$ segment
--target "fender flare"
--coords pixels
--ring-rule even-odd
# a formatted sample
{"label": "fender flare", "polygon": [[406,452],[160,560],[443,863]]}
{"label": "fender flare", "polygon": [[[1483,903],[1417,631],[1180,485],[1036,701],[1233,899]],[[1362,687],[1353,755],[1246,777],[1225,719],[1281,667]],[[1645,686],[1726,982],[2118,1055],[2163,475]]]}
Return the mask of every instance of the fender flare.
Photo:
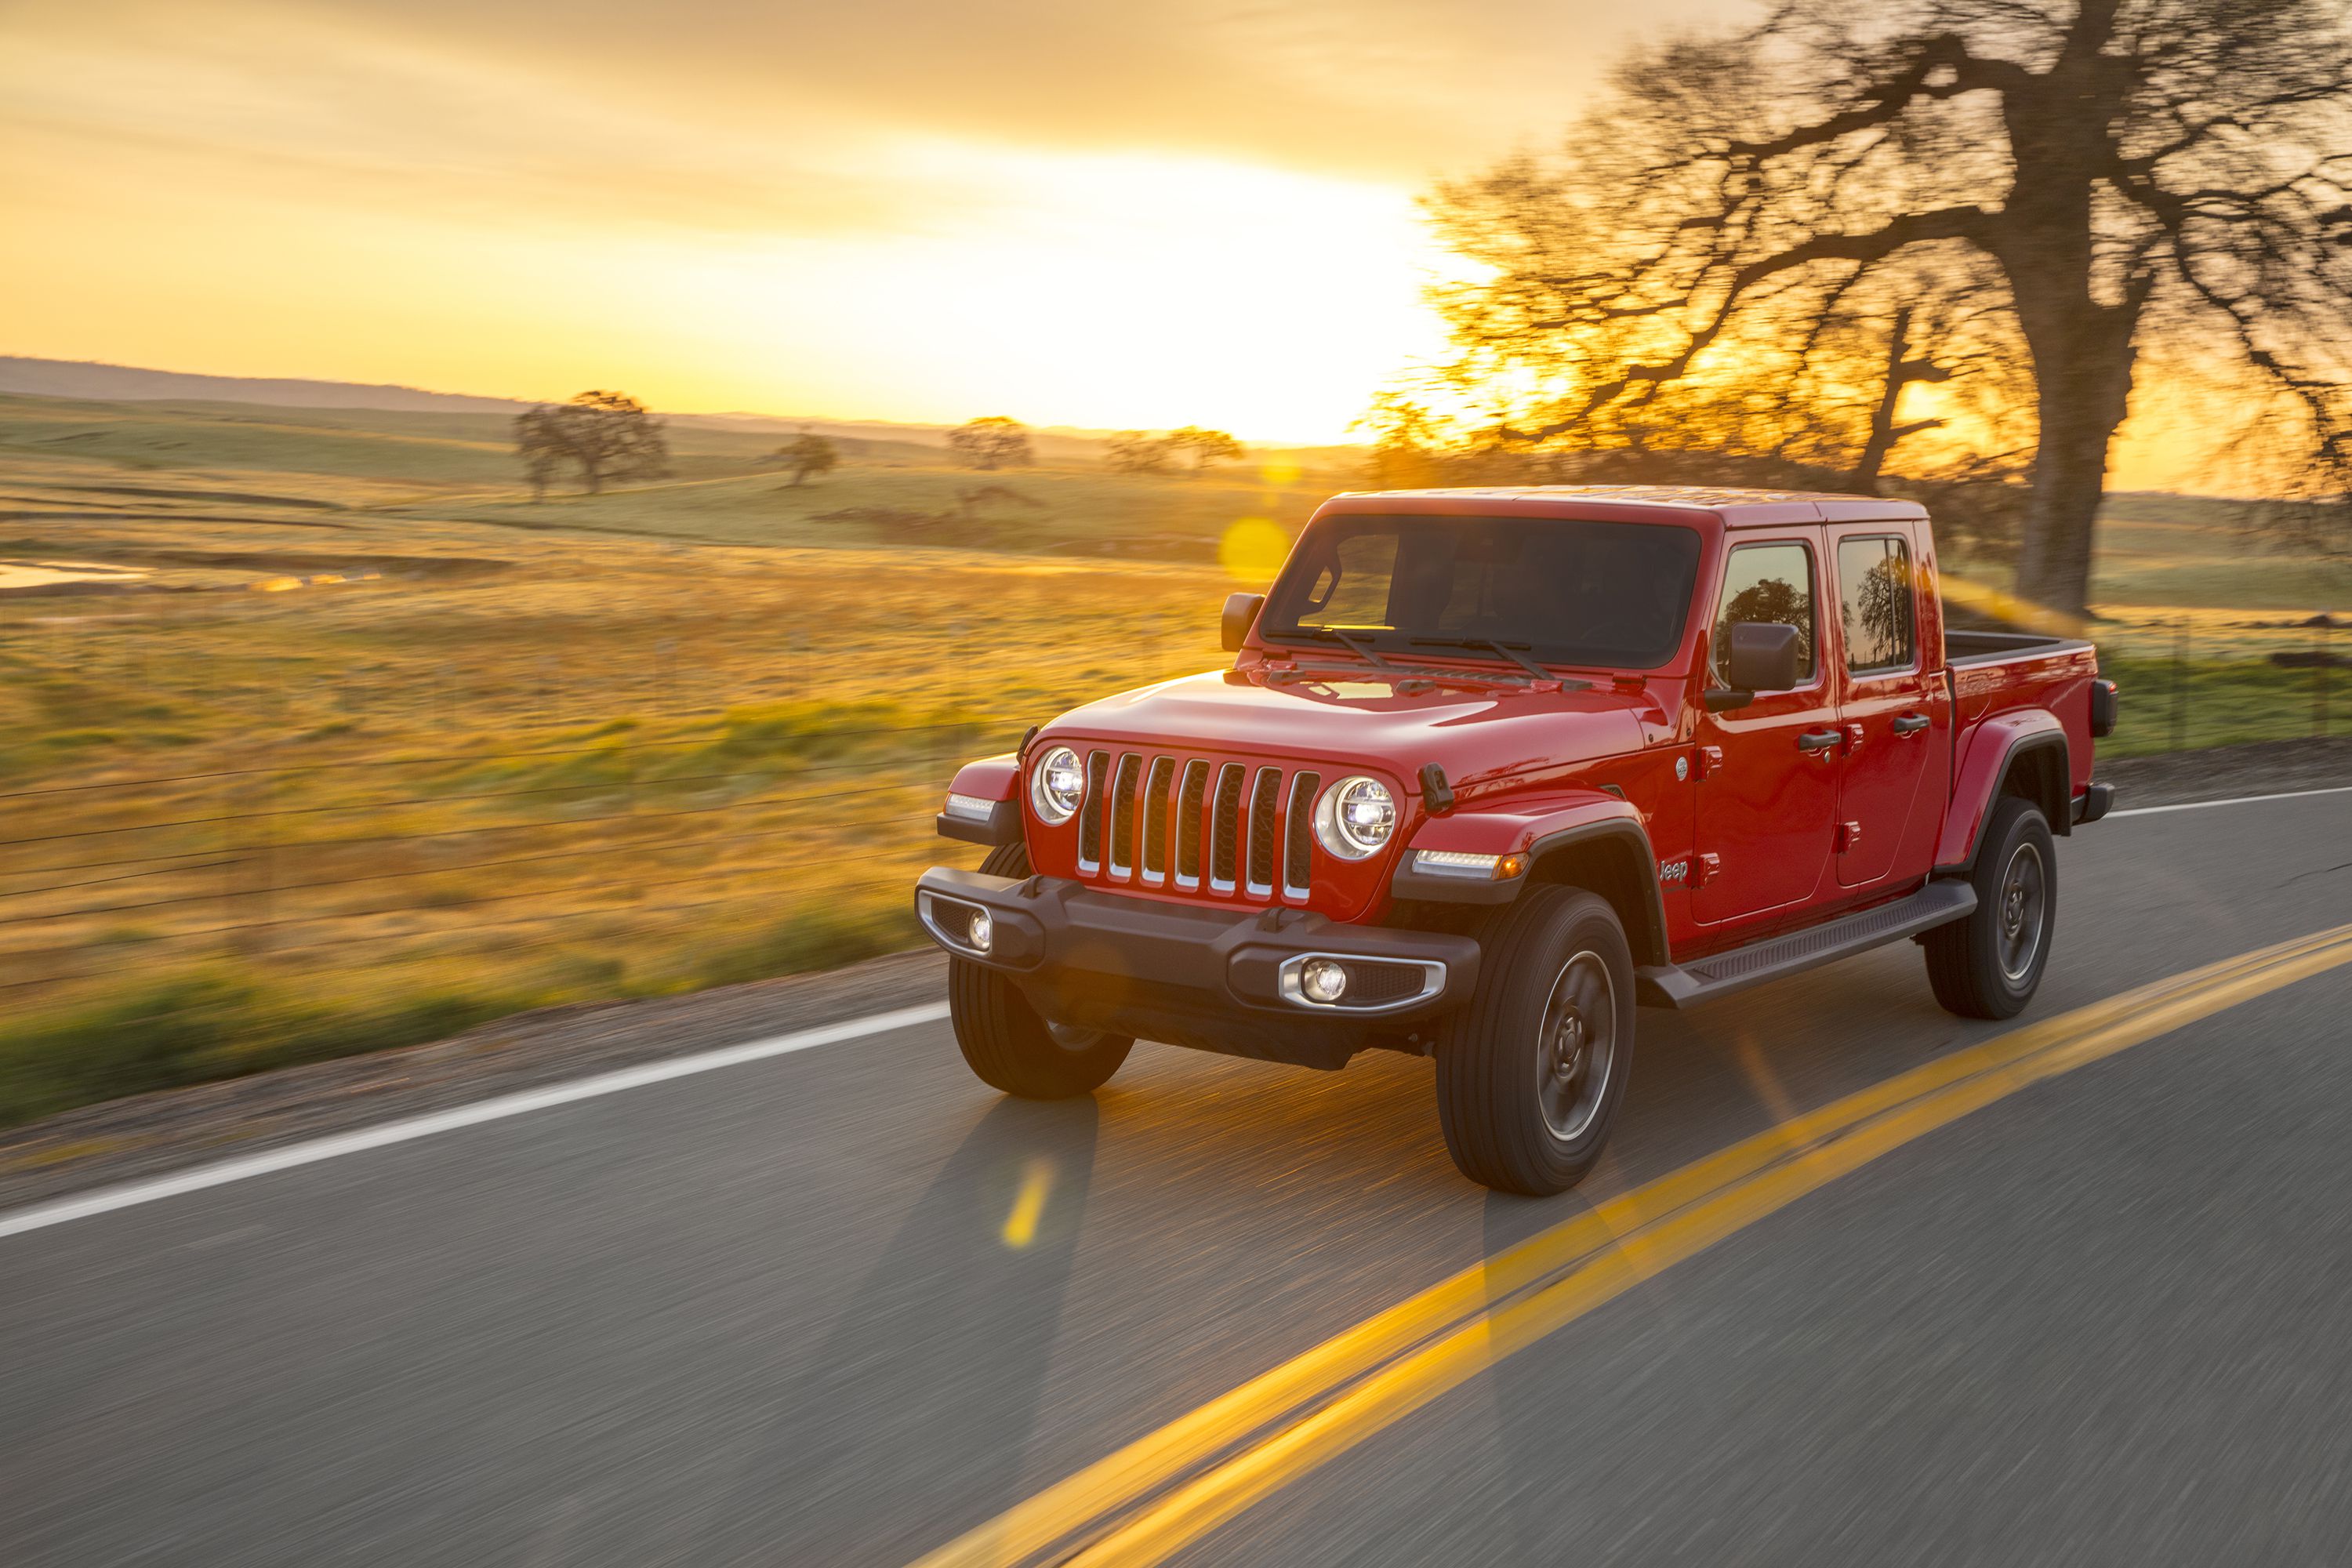
{"label": "fender flare", "polygon": [[967,763],[958,770],[949,786],[949,793],[992,803],[992,809],[984,818],[952,816],[943,809],[936,816],[935,826],[941,837],[992,847],[1018,842],[1024,835],[1019,797],[1020,762],[1018,753],[1008,752]]}
{"label": "fender flare", "polygon": [[[1587,847],[1614,847],[1612,864],[1621,870],[1612,886],[1591,888],[1618,907],[1638,964],[1667,962],[1666,923],[1654,850],[1639,811],[1621,796],[1596,790],[1578,790],[1482,810],[1473,808],[1425,820],[1391,876],[1391,897],[1403,900],[1501,905],[1514,901],[1526,887],[1549,880],[1543,868]],[[1525,853],[1530,864],[1522,876],[1503,880],[1480,880],[1429,874],[1413,870],[1412,856],[1422,848],[1497,855]]]}
{"label": "fender flare", "polygon": [[2041,758],[2055,756],[2056,799],[2051,799],[2046,783],[2036,786],[2036,795],[2054,835],[2071,833],[2071,752],[2065,729],[2055,713],[2036,707],[1996,715],[1977,725],[1955,770],[1954,782],[1936,855],[1935,869],[1937,875],[1965,875],[1973,870],[1987,819],[2021,764],[2047,770]]}

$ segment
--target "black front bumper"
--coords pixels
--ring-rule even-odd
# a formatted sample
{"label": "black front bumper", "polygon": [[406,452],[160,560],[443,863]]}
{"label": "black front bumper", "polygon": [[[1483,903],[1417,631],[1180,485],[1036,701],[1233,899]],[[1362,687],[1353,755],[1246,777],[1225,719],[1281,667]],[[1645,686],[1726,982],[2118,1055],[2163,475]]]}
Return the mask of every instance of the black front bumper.
{"label": "black front bumper", "polygon": [[[1009,879],[954,868],[932,868],[917,883],[917,912],[935,942],[953,955],[1005,973],[1040,1013],[1055,1021],[1245,1057],[1334,1068],[1370,1044],[1413,1044],[1433,1016],[1465,998],[1475,983],[1479,952],[1472,937],[1347,924],[1313,912],[1284,909],[1243,912],[1099,891],[1054,877]],[[1304,1000],[1295,981],[1298,965],[1316,956],[1335,958],[1366,979],[1358,999],[1321,1005]],[[975,950],[969,939],[971,911],[986,910],[992,929],[987,952]]]}

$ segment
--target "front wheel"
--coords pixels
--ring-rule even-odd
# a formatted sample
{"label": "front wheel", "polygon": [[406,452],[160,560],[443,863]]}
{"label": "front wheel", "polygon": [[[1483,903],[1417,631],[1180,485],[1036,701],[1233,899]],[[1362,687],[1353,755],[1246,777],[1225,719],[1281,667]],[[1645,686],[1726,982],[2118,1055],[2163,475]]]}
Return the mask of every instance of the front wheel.
{"label": "front wheel", "polygon": [[1979,900],[1976,910],[1967,918],[1928,931],[1923,943],[1932,991],[1944,1009],[1962,1017],[2004,1019],[2019,1014],[2032,1001],[2046,966],[2055,919],[2055,846],[2044,815],[2032,803],[2014,796],[2000,799],[1990,817],[1971,880]]}
{"label": "front wheel", "polygon": [[[987,966],[950,956],[949,994],[952,1027],[961,1051],[974,1074],[995,1089],[1022,1098],[1055,1100],[1087,1094],[1108,1080],[1123,1063],[1132,1047],[1132,1038],[1051,1022],[1042,1017],[1011,980]],[[990,875],[1021,878],[1032,872],[1024,846],[1017,843],[993,848],[980,868]]]}
{"label": "front wheel", "polygon": [[1484,933],[1478,985],[1437,1052],[1437,1096],[1441,1122],[1450,1152],[1465,1176],[1495,1189],[1534,1195],[1556,1194],[1579,1182],[1599,1158],[1623,1095],[1634,1038],[1634,988],[1630,947],[1618,917],[1607,901],[1587,890],[1538,886],[1522,896]]}

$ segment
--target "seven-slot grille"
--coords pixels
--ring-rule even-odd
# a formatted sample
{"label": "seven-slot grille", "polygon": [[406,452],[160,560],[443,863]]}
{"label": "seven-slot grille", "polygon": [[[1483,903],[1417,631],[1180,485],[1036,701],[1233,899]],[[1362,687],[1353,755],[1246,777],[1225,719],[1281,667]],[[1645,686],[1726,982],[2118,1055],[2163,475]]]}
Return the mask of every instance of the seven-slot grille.
{"label": "seven-slot grille", "polygon": [[1140,752],[1096,750],[1085,756],[1087,793],[1077,816],[1078,870],[1083,877],[1271,900],[1304,903],[1308,896],[1313,860],[1312,811],[1323,781],[1320,773]]}

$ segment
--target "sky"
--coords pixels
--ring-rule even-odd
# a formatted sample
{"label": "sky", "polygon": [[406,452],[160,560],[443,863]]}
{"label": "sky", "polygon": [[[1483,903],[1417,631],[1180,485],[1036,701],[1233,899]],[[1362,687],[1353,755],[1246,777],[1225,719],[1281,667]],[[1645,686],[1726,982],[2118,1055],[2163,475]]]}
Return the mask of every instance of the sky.
{"label": "sky", "polygon": [[1107,429],[1206,423],[1265,440],[1340,440],[1375,390],[1440,341],[1420,291],[1445,259],[1427,241],[1414,200],[1432,182],[1557,137],[1617,50],[1637,34],[1750,15],[1745,0],[1533,0],[1094,3],[630,4],[579,0],[557,9],[481,0],[314,0],[309,4],[5,0],[0,20],[0,352],[227,374],[320,377],[539,399],[618,386],[661,408],[951,422],[983,414]]}

